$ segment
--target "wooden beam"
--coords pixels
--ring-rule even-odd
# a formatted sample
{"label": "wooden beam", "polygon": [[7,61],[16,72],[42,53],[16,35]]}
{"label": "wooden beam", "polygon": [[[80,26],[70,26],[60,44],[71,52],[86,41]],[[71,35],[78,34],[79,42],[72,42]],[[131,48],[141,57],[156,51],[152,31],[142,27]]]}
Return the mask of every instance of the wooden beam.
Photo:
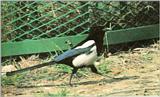
{"label": "wooden beam", "polygon": [[159,31],[159,27],[160,25],[158,24],[154,25],[145,26],[137,27],[133,28],[125,29],[110,31],[107,33],[106,34],[107,39],[108,37],[108,41],[109,45],[112,44],[116,44],[130,42],[140,40],[144,40],[149,39],[156,38],[160,37],[159,34],[160,36]]}
{"label": "wooden beam", "polygon": [[[29,54],[39,53],[50,52],[60,50],[65,50],[69,49],[69,45],[66,44],[66,41],[70,41],[73,45],[75,45],[87,37],[87,35],[77,35],[75,36],[57,37],[47,39],[33,40],[27,40],[19,42],[8,42],[2,43],[2,52],[1,52],[3,57],[8,56],[20,55]],[[151,25],[147,26],[137,27],[133,28],[125,29],[110,31],[106,32],[106,36],[108,40],[109,45],[113,44],[117,44],[122,43],[134,41],[147,39],[158,38],[159,36],[159,24],[155,24],[157,25]]]}
{"label": "wooden beam", "polygon": [[81,35],[83,36],[72,36],[60,37],[56,37],[47,39],[33,40],[27,40],[19,42],[12,42],[2,43],[2,55],[3,57],[6,56],[18,55],[27,54],[39,53],[50,52],[60,50],[65,50],[70,48],[69,45],[66,44],[66,41],[70,41],[74,45],[76,44],[85,38],[86,35]]}

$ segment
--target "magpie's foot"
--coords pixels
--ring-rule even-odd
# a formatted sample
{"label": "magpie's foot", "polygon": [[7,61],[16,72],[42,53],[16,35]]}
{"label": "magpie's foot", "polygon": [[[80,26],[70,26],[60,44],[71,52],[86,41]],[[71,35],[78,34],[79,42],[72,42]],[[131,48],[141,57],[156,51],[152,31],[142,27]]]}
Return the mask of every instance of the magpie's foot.
{"label": "magpie's foot", "polygon": [[73,87],[73,84],[69,83],[69,86],[72,87]]}
{"label": "magpie's foot", "polygon": [[74,77],[78,79],[78,81],[80,81],[79,76],[76,74],[74,74]]}
{"label": "magpie's foot", "polygon": [[75,84],[69,84],[70,87],[77,87],[77,85]]}

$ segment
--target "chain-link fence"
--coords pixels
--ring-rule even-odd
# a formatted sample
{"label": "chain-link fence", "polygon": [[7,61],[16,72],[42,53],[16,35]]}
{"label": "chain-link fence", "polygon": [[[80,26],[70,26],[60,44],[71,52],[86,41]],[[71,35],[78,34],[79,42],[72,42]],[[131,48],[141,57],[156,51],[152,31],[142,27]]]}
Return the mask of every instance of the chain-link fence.
{"label": "chain-link fence", "polygon": [[89,2],[85,2],[84,4],[80,2],[59,2],[61,1],[55,2],[51,2],[37,1],[39,2],[31,1],[23,1],[13,2],[13,0],[11,4],[11,2],[3,2],[2,5],[2,33],[3,31],[2,38],[3,36],[2,41],[21,41],[25,39],[33,39],[46,38],[62,36],[73,34],[72,35],[79,33],[84,33],[88,31],[87,27],[88,21],[89,12],[87,9]]}
{"label": "chain-link fence", "polygon": [[69,35],[74,35],[86,33],[88,32],[90,25],[91,25],[96,22],[98,25],[107,22],[107,26],[105,27],[108,27],[112,30],[125,28],[134,27],[145,25],[154,24],[158,23],[158,10],[159,6],[158,2],[149,2],[145,1],[139,2],[140,1],[132,2],[112,2],[114,1],[106,2],[108,1],[100,2],[75,2],[67,1],[69,2],[59,1],[55,2],[51,1],[3,1],[2,4],[2,42],[11,41],[21,41],[27,39],[34,39],[47,38],[64,36]]}
{"label": "chain-link fence", "polygon": [[[1,25],[2,31],[2,55],[5,56],[16,55],[36,53],[49,52],[55,52],[58,50],[64,50],[68,49],[68,45],[65,45],[66,39],[72,40],[73,43],[78,43],[83,38],[79,37],[75,37],[78,35],[82,35],[88,33],[89,33],[90,27],[94,25],[101,25],[106,24],[106,28],[109,30],[125,29],[133,27],[143,26],[155,24],[159,23],[159,1],[130,1],[132,2],[126,1],[97,1],[1,1],[2,15],[1,20],[2,26]],[[157,30],[157,26],[152,28],[148,27],[148,32],[154,36],[157,34],[152,34],[153,28],[156,28],[155,33]],[[117,40],[115,33],[113,33],[114,39],[111,37],[108,38],[114,41],[116,43],[121,40]],[[40,40],[38,41],[27,41],[25,40]],[[33,43],[36,43],[37,48],[35,48]],[[43,39],[47,39],[49,40],[40,41]],[[15,44],[20,41],[22,43]],[[140,30],[136,31],[140,33]],[[74,37],[68,37],[72,35]],[[11,50],[12,46],[14,49]],[[144,27],[143,29],[142,31],[144,31]],[[132,39],[132,41],[134,40],[136,39]]]}

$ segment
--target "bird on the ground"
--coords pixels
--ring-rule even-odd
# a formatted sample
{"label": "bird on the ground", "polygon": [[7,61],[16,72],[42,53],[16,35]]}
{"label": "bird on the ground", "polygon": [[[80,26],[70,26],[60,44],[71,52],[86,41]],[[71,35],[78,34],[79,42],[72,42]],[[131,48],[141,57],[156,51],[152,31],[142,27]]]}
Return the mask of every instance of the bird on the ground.
{"label": "bird on the ground", "polygon": [[8,72],[5,74],[8,76],[14,75],[14,74],[22,72],[27,70],[31,70],[42,67],[55,64],[64,64],[69,66],[73,68],[72,71],[69,82],[70,86],[71,84],[72,86],[71,81],[74,74],[75,76],[78,70],[78,69],[86,67],[90,68],[93,73],[100,74],[96,68],[94,64],[99,54],[102,53],[103,49],[103,40],[105,33],[104,29],[103,31],[104,26],[94,26],[90,28],[90,32],[87,38],[82,41],[70,50],[66,51],[53,59],[52,61],[36,65],[22,69],[14,71]]}

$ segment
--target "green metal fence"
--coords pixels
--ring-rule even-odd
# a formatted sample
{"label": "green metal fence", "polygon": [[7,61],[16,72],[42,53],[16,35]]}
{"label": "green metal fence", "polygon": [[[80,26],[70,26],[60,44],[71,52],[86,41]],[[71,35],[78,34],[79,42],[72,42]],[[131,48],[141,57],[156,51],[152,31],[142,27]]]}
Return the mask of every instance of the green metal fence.
{"label": "green metal fence", "polygon": [[[116,43],[121,43],[121,41],[130,41],[128,40],[124,40],[118,41],[120,42],[115,42],[118,36],[122,35],[122,40],[124,36],[124,35],[128,33],[127,31],[131,31],[134,29],[128,30],[123,30],[119,32],[114,30],[149,25],[151,26],[136,28],[142,30],[134,30],[135,32],[140,33],[141,38],[139,39],[137,36],[137,40],[145,39],[154,38],[158,35],[158,29],[159,29],[158,25],[152,25],[150,24],[158,24],[158,20],[157,9],[159,12],[159,8],[156,2],[115,2],[111,1],[107,2],[107,1],[103,2],[71,1],[12,1],[2,1],[2,15],[1,19],[2,25],[2,56],[9,56],[16,55],[37,53],[46,52],[57,52],[57,50],[65,50],[70,48],[66,42],[70,41],[74,45],[81,41],[81,40],[85,38],[85,34],[89,32],[90,26],[94,25],[101,25],[107,22],[106,28],[112,32],[113,34],[108,33],[107,37],[109,42],[113,44]],[[132,41],[134,41],[136,33],[130,33],[132,37]],[[145,31],[152,36],[149,37],[140,31]],[[115,36],[114,32],[118,32]],[[148,28],[150,30],[144,30]],[[112,39],[113,36],[116,39]],[[142,38],[143,34],[145,36]]]}
{"label": "green metal fence", "polygon": [[3,4],[2,5],[2,9],[5,5],[9,5],[8,8],[13,7],[8,13],[3,13],[3,10],[2,13],[2,23],[5,25],[2,25],[2,29],[3,35],[2,41],[21,41],[27,39],[37,39],[54,37],[61,36],[65,36],[71,34],[73,35],[79,33],[84,33],[88,31],[90,29],[87,29],[88,25],[86,24],[90,21],[88,21],[89,11],[87,10],[85,11],[81,11],[88,7],[89,2],[84,2],[86,3],[82,4],[78,2],[49,2],[39,1],[37,2],[33,1],[13,2],[13,0],[11,4],[11,2],[7,2]]}

